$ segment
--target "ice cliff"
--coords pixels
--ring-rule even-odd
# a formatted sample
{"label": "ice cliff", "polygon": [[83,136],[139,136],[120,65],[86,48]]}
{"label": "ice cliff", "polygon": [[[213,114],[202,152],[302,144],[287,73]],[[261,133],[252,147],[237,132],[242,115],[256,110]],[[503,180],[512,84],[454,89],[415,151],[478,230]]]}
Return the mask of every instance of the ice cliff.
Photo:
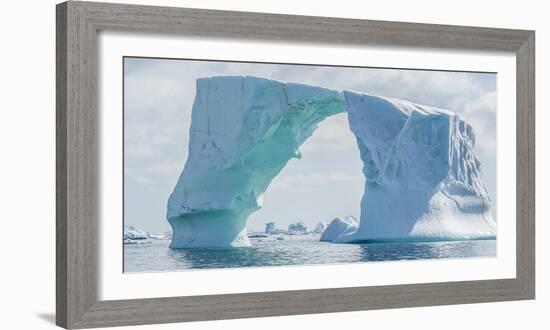
{"label": "ice cliff", "polygon": [[364,164],[363,172],[366,178],[365,192],[361,204],[361,219],[357,230],[344,230],[329,241],[339,242],[362,242],[385,240],[435,240],[495,237],[496,225],[490,214],[490,199],[482,180],[480,165],[473,148],[475,140],[471,127],[455,114],[447,111],[365,94],[276,81],[253,77],[213,77],[199,79],[192,114],[188,159],[168,202],[167,218],[173,229],[172,248],[208,247],[232,247],[249,245],[246,227],[247,217],[262,206],[262,196],[273,179],[292,157],[300,158],[299,148],[323,120],[332,115],[347,111],[351,130],[356,135],[358,147]]}
{"label": "ice cliff", "polygon": [[190,129],[189,155],[182,173],[168,202],[167,218],[173,229],[172,248],[245,246],[250,244],[246,234],[246,222],[249,215],[261,207],[263,194],[273,179],[292,158],[301,158],[299,148],[325,118],[346,111],[343,93],[323,88],[250,77],[231,76],[198,79]]}
{"label": "ice cliff", "polygon": [[361,203],[361,216],[358,230],[341,236],[334,241],[339,242],[412,241],[451,240],[494,238],[496,234],[496,224],[490,212],[490,198],[483,181],[480,163],[474,151],[475,136],[471,126],[453,112],[403,101],[359,93],[344,91],[350,127],[356,137],[363,165],[363,172],[366,179],[365,190]]}

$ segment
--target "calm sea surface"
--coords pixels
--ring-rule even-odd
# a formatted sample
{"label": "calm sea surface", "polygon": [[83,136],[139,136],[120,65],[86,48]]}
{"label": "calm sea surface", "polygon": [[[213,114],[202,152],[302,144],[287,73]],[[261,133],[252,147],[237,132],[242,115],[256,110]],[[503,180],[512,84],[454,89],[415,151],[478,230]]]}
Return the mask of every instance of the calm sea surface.
{"label": "calm sea surface", "polygon": [[284,236],[284,240],[278,240],[274,237],[251,239],[252,246],[229,249],[198,249],[174,250],[169,248],[170,240],[147,240],[141,241],[137,244],[124,244],[124,272],[152,272],[191,269],[246,267],[297,265],[314,264],[338,264],[345,263],[445,258],[482,257],[496,257],[496,240],[455,241],[450,242],[354,244],[339,244],[323,242],[319,242],[319,235],[297,235],[293,236]]}

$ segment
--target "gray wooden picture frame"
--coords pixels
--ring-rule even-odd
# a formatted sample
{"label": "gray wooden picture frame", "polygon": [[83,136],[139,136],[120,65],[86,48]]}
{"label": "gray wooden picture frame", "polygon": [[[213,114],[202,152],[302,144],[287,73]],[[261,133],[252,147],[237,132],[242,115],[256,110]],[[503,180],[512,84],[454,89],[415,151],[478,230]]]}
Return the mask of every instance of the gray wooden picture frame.
{"label": "gray wooden picture frame", "polygon": [[[80,328],[223,319],[366,310],[375,309],[533,299],[535,294],[535,31],[455,26],[286,15],[70,1],[56,5],[57,60],[56,105],[57,109],[56,208],[56,323],[64,328]],[[408,46],[464,50],[510,51],[516,53],[517,65],[517,212],[516,279],[506,279],[435,283],[306,290],[106,301],[98,300],[98,183],[98,101],[97,36],[99,31],[122,31],[272,40],[295,42],[327,42],[338,44]]]}

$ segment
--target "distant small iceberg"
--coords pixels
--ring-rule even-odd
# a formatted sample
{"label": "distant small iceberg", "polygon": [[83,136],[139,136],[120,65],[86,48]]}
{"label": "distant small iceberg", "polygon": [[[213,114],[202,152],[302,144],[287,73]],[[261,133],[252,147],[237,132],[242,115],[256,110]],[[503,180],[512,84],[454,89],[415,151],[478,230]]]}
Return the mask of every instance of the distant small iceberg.
{"label": "distant small iceberg", "polygon": [[128,245],[139,244],[151,244],[152,242],[148,240],[139,239],[137,240],[129,239],[125,239],[124,238],[123,243]]}
{"label": "distant small iceberg", "polygon": [[172,239],[172,232],[170,231],[167,232],[151,234],[153,233],[150,233],[148,234],[149,238],[157,240],[168,240]]}
{"label": "distant small iceberg", "polygon": [[280,230],[276,228],[275,222],[269,222],[264,225],[266,225],[265,230],[265,234],[276,234],[281,232]]}
{"label": "distant small iceberg", "polygon": [[334,242],[340,238],[344,235],[354,232],[358,229],[359,221],[356,217],[352,216],[345,216],[333,219],[323,232],[320,238],[320,241],[330,242]]}
{"label": "distant small iceberg", "polygon": [[320,222],[315,226],[314,230],[310,233],[317,234],[321,234],[326,230],[327,226],[328,225],[324,222]]}
{"label": "distant small iceberg", "polygon": [[308,230],[307,226],[302,222],[296,222],[298,223],[290,224],[289,223],[288,230],[288,234],[291,235],[300,235],[307,234]]}
{"label": "distant small iceberg", "polygon": [[[148,233],[141,229],[137,228],[133,226],[124,226],[124,230],[123,237],[124,240],[132,240],[130,241],[137,240],[148,239],[149,237]],[[128,243],[126,244],[130,244],[132,243]]]}

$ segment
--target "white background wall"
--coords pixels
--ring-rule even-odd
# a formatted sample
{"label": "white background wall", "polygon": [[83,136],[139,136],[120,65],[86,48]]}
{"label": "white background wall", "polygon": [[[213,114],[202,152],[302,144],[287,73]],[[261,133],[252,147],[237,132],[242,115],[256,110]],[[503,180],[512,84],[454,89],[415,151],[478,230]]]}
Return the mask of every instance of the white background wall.
{"label": "white background wall", "polygon": [[[55,240],[54,234],[55,216],[55,116],[55,1],[4,1],[0,14],[0,29],[2,46],[0,52],[0,156],[0,304],[2,308],[0,329],[53,329],[55,305],[54,288]],[[550,286],[550,240],[545,239],[549,231],[548,175],[549,157],[545,143],[550,137],[550,131],[542,125],[549,120],[550,97],[547,92],[550,87],[550,23],[544,1],[526,0],[513,2],[468,0],[455,1],[391,0],[373,2],[348,0],[328,1],[299,1],[293,0],[259,1],[234,0],[142,1],[135,0],[130,2],[205,8],[389,20],[514,28],[535,29],[537,34],[537,301],[497,303],[299,316],[148,326],[140,327],[146,329],[298,329],[369,328],[478,329],[482,328],[503,329],[525,328],[532,329],[548,329],[550,325]]]}

